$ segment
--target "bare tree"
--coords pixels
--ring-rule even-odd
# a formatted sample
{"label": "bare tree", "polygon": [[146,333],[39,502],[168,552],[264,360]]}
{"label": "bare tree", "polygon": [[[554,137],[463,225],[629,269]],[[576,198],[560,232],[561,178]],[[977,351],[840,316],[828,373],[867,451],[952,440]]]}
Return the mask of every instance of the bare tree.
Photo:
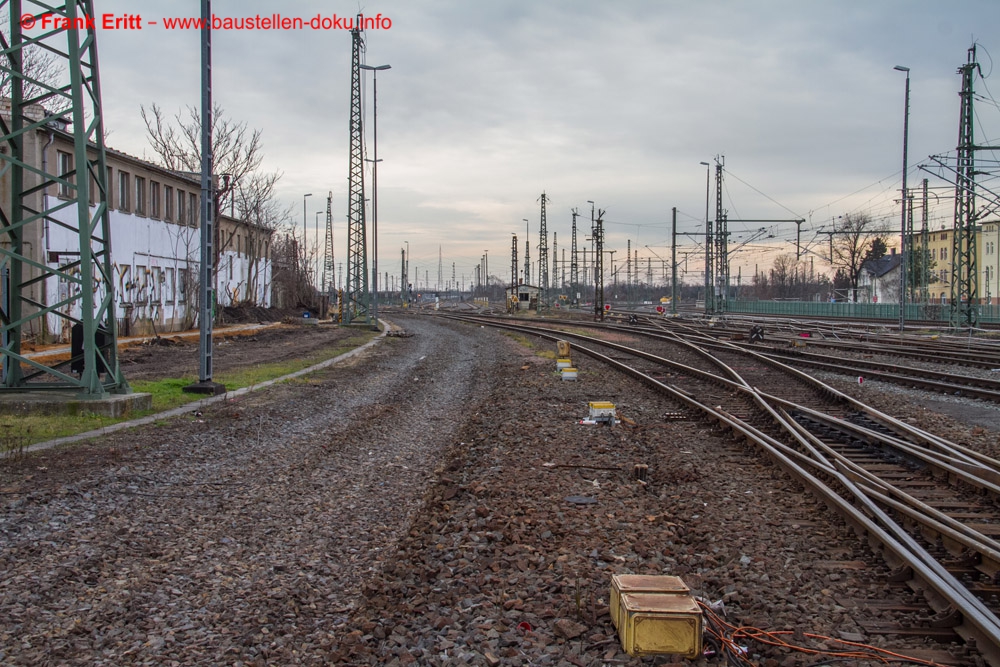
{"label": "bare tree", "polygon": [[[212,145],[213,157],[212,173],[222,179],[216,192],[216,211],[224,210],[230,206],[230,200],[236,188],[259,169],[263,160],[262,130],[248,128],[246,122],[239,122],[227,117],[223,108],[216,103],[213,107]],[[170,122],[165,119],[162,109],[154,103],[147,113],[146,107],[141,107],[141,115],[147,129],[147,138],[161,166],[174,171],[196,173],[201,173],[201,111],[188,105],[186,117],[179,111]]]}
{"label": "bare tree", "polygon": [[[65,75],[65,70],[60,58],[54,53],[44,49],[34,44],[23,46],[20,52],[22,60],[22,72],[26,78],[23,93],[25,99],[33,99],[46,94],[48,85],[56,89]],[[0,47],[6,51],[10,46],[10,19],[9,12],[5,11],[0,14]],[[12,78],[4,77],[0,82],[0,97],[10,98],[12,94]],[[8,57],[4,56],[5,60],[4,65],[10,67],[11,63]],[[42,85],[35,84],[31,81],[39,81]]]}
{"label": "bare tree", "polygon": [[849,214],[844,217],[843,222],[833,233],[831,265],[847,278],[850,289],[857,290],[864,263],[875,258],[878,248],[882,248],[882,255],[886,246],[886,231],[883,225],[875,223],[867,213]]}
{"label": "bare tree", "polygon": [[[248,299],[254,299],[260,287],[267,289],[268,285],[261,285],[260,260],[266,257],[269,251],[268,243],[275,243],[274,232],[292,220],[291,206],[282,207],[274,192],[276,184],[282,175],[278,172],[264,173],[256,172],[241,182],[233,191],[234,216],[247,223],[245,228],[246,240],[245,250],[248,263],[248,274],[246,278],[246,292]],[[232,244],[232,233],[222,240],[222,250]]]}
{"label": "bare tree", "polygon": [[[246,233],[245,249],[249,268],[246,276],[242,276],[248,301],[255,300],[259,285],[261,259],[267,256],[267,244],[272,232],[291,219],[290,208],[282,208],[275,192],[275,186],[282,176],[281,172],[262,172],[263,152],[262,132],[228,117],[222,107],[216,103],[213,108],[212,130],[213,156],[212,174],[218,179],[215,200],[216,219],[221,211],[230,210],[234,217],[248,224],[240,231]],[[141,107],[141,115],[147,129],[147,138],[158,162],[165,168],[180,172],[201,173],[201,119],[199,110],[190,106],[167,120],[162,109],[154,103],[149,108]],[[224,234],[220,225],[216,225],[214,269],[218,268],[220,254],[233,245],[234,230]]]}

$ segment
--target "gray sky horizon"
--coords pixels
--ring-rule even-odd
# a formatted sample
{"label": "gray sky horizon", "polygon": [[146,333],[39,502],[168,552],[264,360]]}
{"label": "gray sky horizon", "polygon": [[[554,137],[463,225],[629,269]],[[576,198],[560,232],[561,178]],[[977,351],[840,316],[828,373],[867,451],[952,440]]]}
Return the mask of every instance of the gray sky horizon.
{"label": "gray sky horizon", "polygon": [[[994,52],[1000,66],[1000,45],[987,30],[1000,24],[1000,2],[970,0],[958,6],[926,1],[760,2],[463,2],[448,0],[366,2],[215,0],[211,8],[218,17],[269,16],[301,17],[383,15],[392,27],[366,31],[366,63],[392,65],[378,76],[379,272],[399,273],[400,248],[409,243],[412,266],[436,284],[440,246],[446,281],[453,271],[468,286],[480,257],[488,250],[490,273],[509,281],[511,233],[517,233],[521,266],[528,218],[533,261],[537,259],[540,193],[546,192],[550,249],[554,231],[568,258],[572,208],[579,209],[578,243],[590,234],[590,203],[605,211],[607,242],[623,275],[626,243],[639,250],[642,277],[651,256],[657,282],[669,254],[671,207],[678,207],[679,251],[690,254],[686,281],[697,283],[705,212],[705,167],[699,164],[724,154],[727,172],[723,202],[730,219],[804,219],[802,238],[818,270],[825,270],[825,234],[838,216],[865,211],[898,231],[905,75],[892,67],[910,66],[909,186],[933,176],[917,169],[932,154],[953,153],[957,142],[960,80],[957,72],[974,40],[984,79],[977,80],[977,141],[1000,143],[1000,111],[992,94]],[[213,35],[213,96],[231,117],[263,131],[266,169],[282,171],[279,193],[301,231],[303,194],[308,193],[306,219],[312,236],[317,212],[322,226],[327,192],[332,190],[336,263],[345,261],[351,37],[347,30],[217,30]],[[135,14],[159,24],[139,30],[97,30],[108,145],[135,155],[150,157],[139,108],[156,103],[169,114],[199,103],[199,32],[164,29],[163,18],[199,16],[199,2],[97,0],[94,13]],[[766,269],[781,252],[794,252],[795,223],[730,224],[732,248],[767,230],[734,253],[732,275]],[[371,75],[365,84],[367,151],[372,154]],[[951,222],[946,198],[932,210],[932,229]]]}

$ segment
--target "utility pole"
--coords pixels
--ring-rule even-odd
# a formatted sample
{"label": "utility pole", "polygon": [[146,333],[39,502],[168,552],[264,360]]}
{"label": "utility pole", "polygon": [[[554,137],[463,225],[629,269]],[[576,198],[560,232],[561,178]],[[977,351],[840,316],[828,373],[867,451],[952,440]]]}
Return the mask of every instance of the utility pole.
{"label": "utility pole", "polygon": [[631,239],[627,239],[626,269],[626,300],[629,306],[632,307],[632,260]]}
{"label": "utility pole", "polygon": [[543,192],[540,197],[539,258],[538,271],[539,287],[538,312],[540,312],[544,301],[547,306],[547,294],[549,287],[549,260],[547,234],[546,211],[546,194]]}
{"label": "utility pole", "polygon": [[572,230],[570,260],[570,284],[572,292],[571,299],[576,304],[577,294],[579,290],[580,281],[578,259],[577,226],[577,222],[578,212],[576,208],[571,209],[572,217]]}
{"label": "utility pole", "polygon": [[520,282],[517,278],[517,234],[511,234],[510,249],[510,285],[513,289],[511,291],[511,296],[515,298],[517,297],[517,289],[520,285]]}
{"label": "utility pole", "polygon": [[729,288],[728,224],[727,213],[722,207],[723,172],[724,166],[724,156],[715,157],[716,167],[716,201],[715,238],[715,268],[716,272],[715,283],[718,293],[715,300],[715,304],[717,312],[726,312]]}
{"label": "utility pole", "polygon": [[363,162],[364,154],[362,121],[361,72],[361,55],[365,48],[363,35],[359,27],[362,23],[362,18],[359,14],[352,30],[352,51],[349,164],[348,205],[348,250],[344,318],[346,325],[363,315],[371,325],[370,300],[367,261],[364,174]]}
{"label": "utility pole", "polygon": [[[118,361],[115,287],[117,280],[111,260],[111,241],[103,112],[97,52],[97,32],[94,27],[51,29],[30,37],[23,36],[21,18],[45,12],[54,25],[84,26],[94,14],[93,3],[76,0],[64,2],[36,3],[22,11],[20,2],[7,4],[4,57],[0,61],[0,78],[9,84],[10,119],[0,118],[0,171],[6,178],[0,236],[0,359],[2,363],[0,389],[11,392],[60,389],[75,392],[79,398],[98,399],[111,394],[131,394]],[[24,334],[51,332],[50,317],[57,332],[65,328],[79,332],[79,348],[70,363],[40,358],[29,359],[21,348]],[[72,153],[72,172],[62,173],[55,158],[40,166],[32,153],[33,139],[49,128],[62,126],[68,134]],[[39,74],[24,68],[27,51],[43,47],[65,79],[58,88],[33,78]],[[60,225],[72,234],[74,253],[43,254],[44,233],[57,210]],[[45,286],[59,282],[72,287],[58,308],[43,308]],[[54,114],[44,119],[34,115],[35,105],[43,105]],[[29,85],[40,90],[30,99],[25,97]],[[57,185],[61,191],[57,198],[51,188]]]}
{"label": "utility pole", "polygon": [[[200,360],[199,381],[183,388],[185,392],[216,395],[226,392],[225,386],[213,381],[213,320],[216,295],[212,267],[214,260],[214,184],[213,179],[212,104],[211,35],[210,25],[202,28],[202,52],[201,56],[202,74],[201,145],[201,277],[199,312],[200,337]],[[203,23],[211,18],[211,0],[201,0]]]}
{"label": "utility pole", "polygon": [[335,263],[334,252],[333,218],[332,213],[332,191],[329,191],[327,201],[325,235],[325,245],[323,267],[323,272],[321,284],[322,293],[331,297],[334,287],[333,283],[334,263]]}
{"label": "utility pole", "polygon": [[401,269],[400,294],[401,304],[404,308],[408,302],[407,295],[407,273],[405,249],[401,248]]}
{"label": "utility pole", "polygon": [[523,219],[526,224],[526,239],[525,248],[524,271],[524,282],[529,285],[532,283],[531,276],[530,251],[530,227],[527,219]]}
{"label": "utility pole", "polygon": [[[587,203],[591,203],[591,234],[590,238],[591,244],[590,248],[592,260],[594,261],[594,265],[590,267],[590,274],[593,279],[596,275],[596,261],[593,259],[594,253],[596,229],[595,214],[595,203],[591,200],[587,200]],[[585,267],[587,267],[586,258],[586,248],[584,253]],[[596,286],[596,280],[595,282],[595,288]]]}
{"label": "utility pole", "polygon": [[907,187],[908,157],[908,129],[910,86],[910,71],[908,67],[896,66],[894,70],[906,72],[903,141],[903,161],[901,195],[901,225],[900,260],[899,333],[903,334],[905,322],[905,312],[907,297],[907,250],[908,232],[912,237],[912,210],[908,208],[911,201]]}
{"label": "utility pole", "polygon": [[561,283],[564,290],[567,284],[566,269],[566,249],[562,247],[561,254],[562,252],[560,265],[561,267]]}
{"label": "utility pole", "polygon": [[557,246],[557,232],[553,231],[552,256],[551,264],[552,268],[551,273],[550,288],[555,291],[558,291],[560,287],[559,280]]}
{"label": "utility pole", "polygon": [[974,99],[973,85],[975,73],[980,70],[976,58],[976,44],[969,48],[967,63],[959,68],[962,79],[960,122],[957,152],[957,176],[955,184],[955,208],[952,253],[952,270],[950,312],[951,326],[972,328],[978,325],[979,310],[978,277],[976,258],[976,183],[973,103]]}
{"label": "utility pole", "polygon": [[443,265],[442,252],[442,248],[439,244],[439,257],[436,290],[438,292],[442,291],[443,275]]}
{"label": "utility pole", "polygon": [[597,215],[593,236],[595,248],[595,280],[596,284],[595,289],[595,321],[604,321],[604,299],[603,246],[603,215],[606,210],[600,210]]}
{"label": "utility pole", "polygon": [[928,179],[924,178],[922,182],[922,214],[921,237],[921,285],[920,296],[922,304],[925,306],[929,303],[929,242]]}
{"label": "utility pole", "polygon": [[671,274],[671,313],[676,315],[677,311],[678,288],[677,281],[676,237],[677,235],[676,227],[677,221],[677,207],[672,207],[672,237],[671,260],[672,273]]}
{"label": "utility pole", "polygon": [[705,266],[704,287],[705,291],[704,304],[706,316],[715,313],[713,279],[714,275],[713,258],[714,243],[713,226],[709,216],[711,165],[707,162],[699,162],[706,167],[705,244]]}

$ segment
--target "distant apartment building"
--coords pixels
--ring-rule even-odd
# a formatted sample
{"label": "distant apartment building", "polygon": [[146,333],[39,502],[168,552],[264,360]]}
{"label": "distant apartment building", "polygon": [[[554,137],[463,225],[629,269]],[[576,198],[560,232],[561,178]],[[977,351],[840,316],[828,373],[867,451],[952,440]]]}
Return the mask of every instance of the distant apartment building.
{"label": "distant apartment building", "polygon": [[[978,289],[981,303],[989,305],[1000,303],[1000,284],[997,279],[1000,274],[1000,219],[991,219],[980,224],[975,231],[975,249]],[[938,229],[928,230],[929,277],[928,294],[930,303],[947,304],[951,297],[951,275],[954,258],[954,228],[942,224]],[[898,261],[881,278],[885,284],[899,281]],[[920,234],[915,233],[906,252],[919,252],[922,242]],[[898,302],[898,288],[895,295],[885,291],[885,302]],[[890,251],[895,252],[897,247],[891,247]],[[895,242],[898,248],[898,235]]]}
{"label": "distant apartment building", "polygon": [[[188,174],[177,173],[110,148],[106,150],[107,201],[109,212],[116,315],[120,335],[173,332],[194,326],[198,312],[200,261],[200,180]],[[221,306],[244,303],[267,307],[271,304],[271,259],[272,231],[226,215],[217,216],[218,236],[216,283],[217,303]],[[56,210],[59,200],[69,201],[73,190],[59,183],[31,195],[46,199],[37,201],[38,209],[52,211],[46,219],[27,225],[23,253],[53,269],[79,253],[79,237],[74,230],[76,210],[71,206]],[[25,161],[50,173],[78,178],[86,172],[73,164],[73,136],[52,122],[24,140]],[[31,298],[46,306],[61,303],[75,286],[51,276],[31,287]],[[46,317],[47,331],[25,332],[42,339],[69,341],[69,320],[52,314]],[[11,205],[10,178],[6,176],[0,179],[0,206],[7,210]],[[25,191],[37,184],[37,175],[26,173]],[[96,184],[92,178],[88,189],[91,205],[95,204]],[[0,102],[0,112],[9,115],[9,101]]]}

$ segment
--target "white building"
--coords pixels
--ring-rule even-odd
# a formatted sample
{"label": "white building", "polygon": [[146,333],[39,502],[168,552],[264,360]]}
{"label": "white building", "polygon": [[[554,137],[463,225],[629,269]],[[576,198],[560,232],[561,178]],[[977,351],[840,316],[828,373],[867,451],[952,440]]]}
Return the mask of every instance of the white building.
{"label": "white building", "polygon": [[[111,255],[116,296],[115,306],[119,335],[171,332],[190,328],[197,322],[200,266],[200,181],[190,175],[176,173],[118,151],[106,149],[106,156]],[[271,303],[271,231],[221,214],[216,221],[218,262],[216,276],[216,299],[220,307],[244,302],[267,308]],[[62,185],[50,185],[38,193],[38,210],[51,211],[45,219],[26,226],[24,254],[53,269],[67,264],[80,250],[73,205],[56,210],[61,200],[70,203],[71,189]],[[25,160],[50,173],[80,175],[73,162],[73,136],[52,124],[25,138]],[[53,306],[65,300],[76,285],[49,275],[41,287],[31,286],[31,299]],[[52,313],[45,317],[46,331],[23,332],[43,340],[69,341],[71,321]],[[0,179],[0,204],[6,209],[11,200],[9,178]],[[96,189],[93,178],[89,189],[92,205]],[[63,308],[79,308],[78,300]]]}

